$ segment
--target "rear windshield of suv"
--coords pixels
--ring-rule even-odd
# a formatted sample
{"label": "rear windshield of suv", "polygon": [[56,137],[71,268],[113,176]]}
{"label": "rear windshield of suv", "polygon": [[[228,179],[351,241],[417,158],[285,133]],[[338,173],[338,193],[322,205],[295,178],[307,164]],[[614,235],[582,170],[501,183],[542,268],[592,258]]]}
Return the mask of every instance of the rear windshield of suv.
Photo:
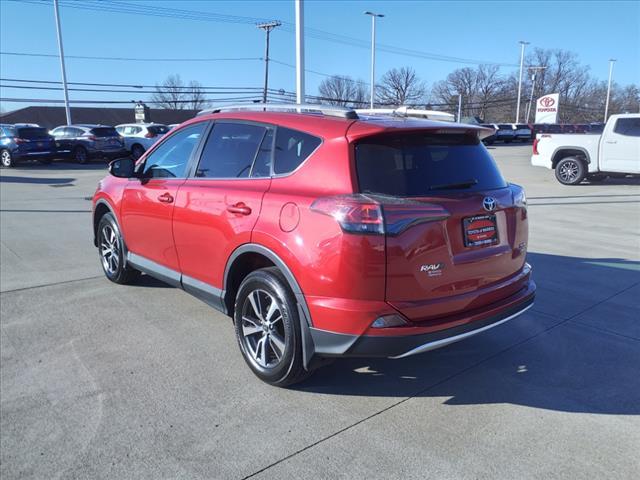
{"label": "rear windshield of suv", "polygon": [[151,126],[147,127],[149,132],[150,132],[156,135],[163,135],[165,134],[170,130],[169,127],[162,125],[154,125],[156,126]]}
{"label": "rear windshield of suv", "polygon": [[406,197],[426,196],[451,191],[474,191],[495,189],[506,187],[506,183],[491,156],[475,136],[456,134],[407,134],[367,138],[356,144],[356,169],[361,192]]}
{"label": "rear windshield of suv", "polygon": [[111,127],[97,127],[99,128],[95,128],[91,129],[91,132],[94,136],[99,137],[115,137],[119,136],[115,128]]}
{"label": "rear windshield of suv", "polygon": [[35,139],[48,137],[48,132],[46,128],[41,128],[30,127],[26,128],[17,128],[17,135],[19,138],[30,139]]}

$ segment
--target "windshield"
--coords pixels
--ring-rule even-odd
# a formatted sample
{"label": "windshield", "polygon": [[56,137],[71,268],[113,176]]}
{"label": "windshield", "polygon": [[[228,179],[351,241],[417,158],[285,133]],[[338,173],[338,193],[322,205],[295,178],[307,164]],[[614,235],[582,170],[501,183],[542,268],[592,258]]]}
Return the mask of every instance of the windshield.
{"label": "windshield", "polygon": [[27,127],[29,128],[18,128],[18,138],[30,139],[45,138],[49,136],[47,129],[41,128]]}
{"label": "windshield", "polygon": [[97,137],[115,137],[119,136],[115,128],[111,127],[100,127],[96,128],[93,128],[91,131],[92,134]]}
{"label": "windshield", "polygon": [[413,134],[366,138],[356,145],[356,168],[361,193],[375,193],[402,197],[427,196],[439,191],[474,191],[495,189],[506,187],[506,183],[499,171],[493,159],[478,139],[474,136],[459,134],[436,135],[432,134]]}

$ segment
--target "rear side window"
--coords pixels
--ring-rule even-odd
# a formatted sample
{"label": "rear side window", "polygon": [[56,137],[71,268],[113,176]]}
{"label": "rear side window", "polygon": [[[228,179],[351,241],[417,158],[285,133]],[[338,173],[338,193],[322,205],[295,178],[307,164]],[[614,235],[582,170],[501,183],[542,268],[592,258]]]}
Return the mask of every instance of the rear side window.
{"label": "rear side window", "polygon": [[207,140],[195,176],[201,178],[244,178],[250,175],[252,166],[267,130],[265,127],[250,124],[230,123],[216,123]]}
{"label": "rear side window", "polygon": [[300,131],[284,128],[278,128],[276,134],[275,157],[274,174],[285,174],[293,171],[312,154],[321,143],[321,139]]}
{"label": "rear side window", "polygon": [[91,129],[91,132],[94,136],[99,137],[113,137],[118,136],[118,134],[115,128],[109,127],[97,127],[99,128],[95,128]]}
{"label": "rear side window", "polygon": [[506,183],[491,156],[476,137],[456,134],[439,135],[433,134],[410,134],[368,138],[356,144],[356,168],[361,193],[373,193],[403,197],[427,196],[439,192],[488,190],[506,187]]}
{"label": "rear side window", "polygon": [[156,135],[162,135],[168,132],[169,130],[170,129],[166,126],[162,125],[154,125],[156,126],[151,126],[147,127],[148,131]]}
{"label": "rear side window", "polygon": [[616,124],[614,128],[614,132],[623,135],[629,136],[640,137],[640,118],[621,118],[616,121]]}
{"label": "rear side window", "polygon": [[15,127],[9,126],[5,127],[2,127],[1,131],[2,129],[3,136],[13,137],[16,135],[16,131]]}
{"label": "rear side window", "polygon": [[44,128],[34,128],[31,127],[27,128],[18,128],[18,138],[31,139],[43,138],[48,136],[48,131]]}

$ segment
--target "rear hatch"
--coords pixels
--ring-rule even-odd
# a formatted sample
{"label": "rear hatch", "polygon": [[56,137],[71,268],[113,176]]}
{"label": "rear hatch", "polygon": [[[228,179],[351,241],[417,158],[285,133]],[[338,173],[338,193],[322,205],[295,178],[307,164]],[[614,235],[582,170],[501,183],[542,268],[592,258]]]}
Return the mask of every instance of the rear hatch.
{"label": "rear hatch", "polygon": [[34,127],[18,127],[16,133],[17,135],[16,142],[20,151],[32,153],[53,151],[55,147],[55,144],[52,136],[50,136],[46,128]]}
{"label": "rear hatch", "polygon": [[445,316],[498,301],[515,293],[521,287],[509,282],[521,271],[524,264],[527,231],[524,195],[520,187],[506,183],[492,158],[475,135],[455,133],[444,134],[425,131],[421,133],[397,133],[366,137],[357,142],[355,149],[356,168],[360,192],[380,203],[384,215],[386,238],[386,300],[411,320],[416,321]]}
{"label": "rear hatch", "polygon": [[90,133],[95,137],[95,148],[99,150],[118,150],[122,148],[123,144],[122,139],[114,127],[97,127],[91,129]]}

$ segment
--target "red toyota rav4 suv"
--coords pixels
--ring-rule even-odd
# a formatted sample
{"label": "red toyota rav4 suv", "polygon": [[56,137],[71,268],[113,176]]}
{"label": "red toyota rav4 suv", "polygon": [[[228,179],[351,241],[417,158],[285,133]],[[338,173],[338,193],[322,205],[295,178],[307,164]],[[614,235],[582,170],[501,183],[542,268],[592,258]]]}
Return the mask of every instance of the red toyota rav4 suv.
{"label": "red toyota rav4 suv", "polygon": [[124,158],[110,163],[110,175],[101,181],[93,199],[95,241],[106,277],[119,284],[134,281],[142,271],[189,292],[233,318],[237,340],[244,359],[259,379],[281,387],[301,380],[327,357],[350,356],[399,358],[444,346],[514,318],[532,305],[535,290],[530,267],[525,261],[528,234],[526,200],[522,187],[506,183],[480,139],[493,132],[482,127],[385,116],[359,117],[353,110],[287,105],[288,112],[265,106],[207,111],[169,133],[136,162]]}

